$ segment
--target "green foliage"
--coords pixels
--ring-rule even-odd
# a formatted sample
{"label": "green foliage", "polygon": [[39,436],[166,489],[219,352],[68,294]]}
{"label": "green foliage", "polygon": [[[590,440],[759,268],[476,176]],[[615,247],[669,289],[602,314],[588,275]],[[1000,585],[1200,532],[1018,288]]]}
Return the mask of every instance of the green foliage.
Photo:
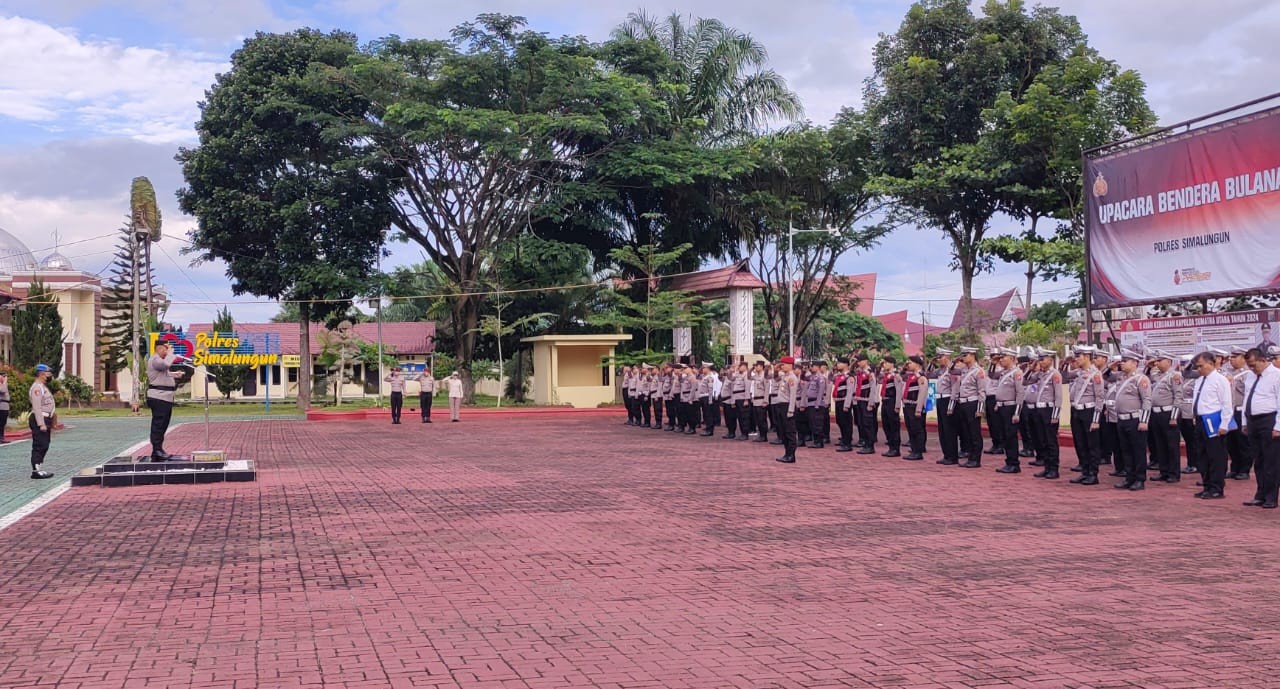
{"label": "green foliage", "polygon": [[859,352],[893,354],[899,363],[905,360],[904,345],[900,336],[887,330],[879,320],[856,312],[833,308],[825,311],[815,320],[813,329],[817,339],[817,346],[805,350],[835,356]]}
{"label": "green foliage", "polygon": [[643,300],[630,296],[620,289],[606,295],[602,310],[589,316],[588,321],[597,325],[636,330],[644,333],[644,349],[649,351],[653,330],[694,326],[706,320],[693,294],[678,290],[658,290],[666,269],[677,263],[682,255],[692,247],[688,243],[665,252],[652,244],[635,248],[625,246],[610,251],[610,258],[624,267],[624,271],[640,275],[639,285],[629,285],[643,296]]}
{"label": "green foliage", "polygon": [[482,299],[475,288],[491,280],[494,253],[535,222],[556,213],[561,190],[582,171],[590,152],[583,142],[608,136],[613,126],[628,127],[662,107],[642,81],[604,69],[597,48],[576,37],[553,38],[525,28],[522,18],[483,13],[476,20],[456,27],[449,41],[389,38],[373,43],[365,54],[329,71],[322,82],[350,87],[367,99],[366,107],[328,110],[328,115],[352,137],[373,144],[366,154],[366,166],[387,167],[401,188],[394,198],[391,222],[403,236],[418,244],[460,294],[451,300],[450,320],[455,339],[454,353],[466,377],[475,348]]}
{"label": "green foliage", "polygon": [[[299,323],[326,320],[331,312],[345,312],[350,300],[365,288],[391,217],[394,172],[371,159],[378,143],[334,123],[334,113],[350,113],[363,118],[371,103],[344,81],[319,75],[324,69],[345,68],[356,56],[356,38],[350,34],[300,30],[285,34],[255,34],[232,56],[230,69],[218,76],[201,107],[198,147],[181,149],[178,156],[187,186],[178,192],[179,208],[199,221],[188,250],[200,261],[223,261],[232,291],[279,299],[326,300],[299,304]],[[310,397],[310,376],[300,377],[298,405],[305,407]],[[309,360],[309,339],[301,336],[301,357]]]}
{"label": "green foliage", "polygon": [[956,329],[939,333],[925,335],[922,351],[931,358],[939,347],[945,348],[957,353],[961,346],[978,347],[980,356],[985,353],[985,345],[977,335],[964,329]]}
{"label": "green foliage", "polygon": [[1048,301],[1031,307],[1027,314],[1027,319],[1047,323],[1061,322],[1066,323],[1070,321],[1070,309],[1079,308],[1082,304],[1057,301]]}
{"label": "green foliage", "polygon": [[30,370],[40,363],[49,364],[55,378],[59,376],[63,363],[63,324],[57,308],[58,296],[47,288],[40,279],[36,277],[31,284],[25,301],[12,317],[13,357],[14,365],[19,369]]}
{"label": "green foliage", "polygon": [[1079,328],[1062,320],[1047,323],[1036,320],[1028,320],[1019,324],[1017,331],[1008,337],[1006,341],[1006,346],[1019,346],[1028,345],[1053,349],[1059,349],[1061,345],[1074,342],[1078,336]]}
{"label": "green foliage", "polygon": [[72,375],[67,375],[59,380],[65,398],[71,402],[75,402],[77,407],[81,407],[85,404],[94,402],[97,397],[97,393],[94,388],[78,376]]}
{"label": "green foliage", "polygon": [[[848,253],[873,248],[892,226],[867,222],[869,218],[884,208],[869,185],[872,162],[872,131],[861,113],[845,109],[828,129],[804,125],[761,138],[750,145],[756,169],[735,181],[725,213],[745,237],[755,274],[767,284],[761,291],[765,329],[772,347],[785,346],[788,332],[788,270],[794,276],[796,337],[805,334],[819,313],[833,307],[856,308],[856,300],[836,299],[855,290],[856,286],[834,272],[837,261]],[[789,243],[788,232],[791,227],[798,232]]]}
{"label": "green foliage", "polygon": [[[243,365],[215,365],[207,367],[209,374],[213,379],[215,385],[225,399],[230,399],[232,392],[241,389],[243,385],[245,373],[249,371],[250,367]],[[235,323],[228,307],[224,306],[217,312],[213,324],[214,332],[235,332]]]}
{"label": "green foliage", "polygon": [[15,418],[24,412],[29,412],[31,407],[29,397],[30,387],[35,378],[33,369],[20,369],[5,363],[0,363],[0,371],[6,374],[8,378],[8,387],[10,395],[10,418]]}
{"label": "green foliage", "polygon": [[131,226],[135,232],[144,233],[148,236],[150,241],[159,241],[161,237],[162,217],[156,198],[154,187],[147,177],[135,177],[131,183]]}
{"label": "green foliage", "polygon": [[[110,274],[106,279],[102,299],[102,329],[99,342],[103,353],[103,366],[109,373],[117,373],[129,366],[132,354],[130,344],[133,340],[134,258],[135,245],[131,237],[130,225],[126,224],[120,228],[115,257],[110,267]],[[143,333],[150,332],[149,328],[163,319],[169,303],[160,300],[153,268],[148,267],[139,257],[138,268],[138,280],[143,323],[142,328]],[[157,303],[148,305],[146,299],[150,293]]]}
{"label": "green foliage", "polygon": [[[980,249],[992,215],[1001,209],[1019,218],[1079,218],[1079,158],[1082,150],[1149,121],[1140,79],[1132,72],[1119,73],[1113,64],[1098,59],[1075,19],[1041,6],[1028,10],[1023,2],[987,2],[980,17],[972,14],[968,0],[929,0],[913,5],[896,33],[881,38],[874,51],[874,72],[866,91],[867,110],[878,128],[877,147],[884,170],[876,185],[899,200],[901,212],[940,232],[951,242],[953,266],[960,272],[967,327],[973,328],[972,277],[989,265],[991,256]],[[1078,243],[1083,236],[1070,230],[1069,239]],[[1069,120],[1060,128],[1058,117]]]}

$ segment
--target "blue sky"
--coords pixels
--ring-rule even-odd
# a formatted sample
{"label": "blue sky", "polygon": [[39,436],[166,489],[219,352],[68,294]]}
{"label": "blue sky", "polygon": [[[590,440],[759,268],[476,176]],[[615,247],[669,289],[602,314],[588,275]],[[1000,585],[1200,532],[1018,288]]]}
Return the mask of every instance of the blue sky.
{"label": "blue sky", "polygon": [[[802,97],[809,120],[826,123],[842,105],[859,105],[862,83],[870,69],[870,50],[880,32],[893,32],[910,3],[899,0],[796,0],[789,3],[717,0],[650,3],[610,0],[584,3],[567,0],[498,0],[484,3],[431,0],[327,0],[320,2],[257,0],[114,0],[0,0],[0,224],[38,253],[46,253],[55,230],[71,245],[63,250],[83,271],[99,272],[110,262],[113,235],[126,211],[129,179],[140,174],[153,179],[164,206],[167,236],[155,258],[160,278],[175,300],[169,319],[181,324],[209,320],[220,303],[228,303],[239,320],[263,320],[278,307],[231,295],[219,264],[187,269],[180,238],[193,222],[177,213],[173,193],[182,184],[174,153],[193,142],[197,101],[247,34],[306,26],[352,30],[364,41],[392,33],[408,36],[441,36],[454,25],[483,11],[523,14],[537,30],[601,38],[628,13],[642,8],[655,15],[674,11],[719,18],[757,37],[769,48],[772,63]],[[1101,52],[1144,74],[1153,105],[1164,122],[1171,122],[1279,90],[1280,4],[1248,0],[1125,0],[1064,0],[1056,5],[1077,16]],[[934,232],[904,228],[869,253],[846,256],[838,267],[844,273],[878,272],[877,313],[909,308],[912,318],[948,323],[959,291],[959,278],[949,271],[947,244]],[[978,277],[974,294],[987,297],[1026,283],[1019,266],[997,266],[995,273]],[[388,266],[419,260],[419,249],[394,244]],[[1036,285],[1036,292],[1046,298],[1067,296],[1072,285]],[[1018,228],[996,226],[993,234]]]}

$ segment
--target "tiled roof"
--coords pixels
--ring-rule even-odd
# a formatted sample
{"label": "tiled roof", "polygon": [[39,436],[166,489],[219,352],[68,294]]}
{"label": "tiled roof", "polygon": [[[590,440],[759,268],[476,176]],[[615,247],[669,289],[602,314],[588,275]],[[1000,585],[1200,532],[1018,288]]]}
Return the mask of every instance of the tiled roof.
{"label": "tiled roof", "polygon": [[[428,354],[434,351],[436,327],[434,322],[384,322],[381,327],[383,344],[386,351],[404,355],[415,354]],[[295,323],[236,323],[235,330],[242,333],[272,333],[279,337],[282,354],[294,355],[299,354],[299,325]],[[373,343],[378,341],[378,325],[374,323],[357,323],[352,329],[358,338]],[[325,328],[319,324],[312,324],[310,330],[310,345],[313,356],[321,350],[318,336]],[[197,323],[190,326],[189,332],[212,331],[212,323]]]}
{"label": "tiled roof", "polygon": [[[995,297],[984,299],[972,298],[974,328],[978,331],[984,331],[989,330],[998,323],[1009,308],[1011,302],[1017,293],[1016,288]],[[960,329],[966,327],[966,322],[963,298],[957,304],[950,329]],[[1014,308],[1013,313],[1015,317],[1022,317],[1023,308]]]}
{"label": "tiled roof", "polygon": [[874,316],[884,325],[886,329],[897,334],[903,338],[904,350],[908,355],[921,354],[925,335],[947,332],[947,328],[909,321],[907,309],[896,312]]}
{"label": "tiled roof", "polygon": [[763,288],[768,286],[752,273],[745,259],[724,267],[680,276],[672,280],[671,289],[709,295],[725,291],[731,288],[745,288],[752,289]]}

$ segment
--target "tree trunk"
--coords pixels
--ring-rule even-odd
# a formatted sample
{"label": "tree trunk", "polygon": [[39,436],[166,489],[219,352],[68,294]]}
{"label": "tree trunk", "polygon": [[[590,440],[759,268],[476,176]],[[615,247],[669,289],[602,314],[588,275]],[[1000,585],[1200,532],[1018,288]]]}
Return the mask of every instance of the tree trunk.
{"label": "tree trunk", "polygon": [[456,326],[455,355],[458,368],[464,387],[463,404],[474,404],[475,394],[475,384],[470,371],[473,356],[479,316],[478,312],[479,304],[475,297],[462,296],[455,300],[453,312]]}
{"label": "tree trunk", "polygon": [[312,369],[309,336],[309,325],[312,306],[308,303],[304,302],[299,304],[299,350],[300,360],[298,380],[298,392],[297,405],[299,409],[304,411],[309,407],[311,396],[311,379]]}
{"label": "tree trunk", "polygon": [[1024,319],[1029,319],[1029,315],[1031,307],[1031,300],[1033,281],[1036,273],[1032,262],[1028,261],[1028,265],[1026,274],[1027,280],[1027,286],[1024,301]]}
{"label": "tree trunk", "polygon": [[964,311],[965,327],[971,342],[976,338],[972,300],[973,266],[972,258],[968,256],[962,256],[959,262],[961,271],[962,291],[962,297],[961,304]]}

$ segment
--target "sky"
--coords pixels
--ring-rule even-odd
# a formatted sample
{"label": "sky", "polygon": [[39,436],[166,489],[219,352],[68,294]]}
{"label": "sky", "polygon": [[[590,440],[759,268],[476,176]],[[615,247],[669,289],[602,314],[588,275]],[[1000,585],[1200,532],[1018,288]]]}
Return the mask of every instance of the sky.
{"label": "sky", "polygon": [[[252,296],[232,296],[222,264],[189,265],[184,238],[195,220],[178,212],[174,194],[183,182],[174,156],[180,147],[194,145],[199,100],[245,38],[258,31],[285,31],[304,26],[353,31],[364,42],[388,35],[441,38],[453,26],[482,12],[519,13],[538,31],[601,39],[631,11],[715,17],[759,39],[769,51],[770,63],[802,98],[806,120],[825,125],[842,106],[860,106],[862,83],[871,70],[871,49],[880,33],[895,31],[910,4],[904,0],[686,0],[680,3],[609,0],[494,0],[484,3],[429,0],[57,0],[0,0],[0,226],[21,239],[40,258],[58,246],[79,270],[106,275],[119,229],[128,210],[129,180],[143,174],[154,182],[165,219],[164,238],[153,253],[157,274],[174,301],[166,320],[179,324],[210,321],[221,304],[229,304],[237,321],[263,321],[279,308]],[[1148,98],[1165,125],[1280,91],[1280,2],[1273,0],[1061,0],[1052,4],[1079,18],[1092,43],[1104,55],[1141,74],[1148,85]],[[936,231],[908,228],[896,232],[872,250],[845,256],[837,267],[842,274],[878,272],[876,314],[908,309],[913,319],[948,325],[959,294],[960,277],[948,268],[948,246]],[[1026,288],[1022,267],[998,264],[993,272],[975,279],[974,296],[993,296],[1013,287]],[[397,244],[383,268],[421,261],[421,250]],[[1034,301],[1071,296],[1073,284],[1036,284]],[[999,220],[990,235],[1018,232]]]}

